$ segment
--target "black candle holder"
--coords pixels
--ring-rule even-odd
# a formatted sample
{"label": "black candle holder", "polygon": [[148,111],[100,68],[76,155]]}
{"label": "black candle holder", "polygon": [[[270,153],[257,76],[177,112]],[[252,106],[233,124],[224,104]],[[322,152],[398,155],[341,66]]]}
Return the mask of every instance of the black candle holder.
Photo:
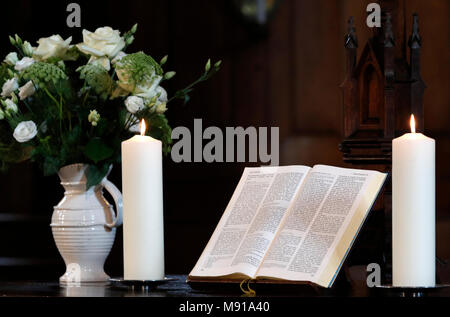
{"label": "black candle holder", "polygon": [[390,284],[386,284],[388,285],[383,285],[375,286],[376,289],[383,290],[388,290],[389,293],[401,297],[425,297],[438,289],[446,288],[450,287],[450,284],[437,284],[431,287],[410,287],[394,286]]}
{"label": "black candle holder", "polygon": [[135,290],[139,289],[145,292],[150,291],[148,290],[154,289],[163,284],[178,280],[175,278],[170,278],[166,277],[166,278],[159,280],[127,280],[123,278],[112,278],[109,280],[112,286],[115,287],[131,287],[132,290]]}

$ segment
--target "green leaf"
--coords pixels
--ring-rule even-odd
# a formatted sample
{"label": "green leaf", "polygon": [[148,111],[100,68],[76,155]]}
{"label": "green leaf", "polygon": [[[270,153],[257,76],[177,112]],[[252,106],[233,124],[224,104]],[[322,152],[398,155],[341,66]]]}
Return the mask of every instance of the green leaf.
{"label": "green leaf", "polygon": [[184,104],[186,104],[190,101],[190,97],[187,93],[184,97]]}
{"label": "green leaf", "polygon": [[67,143],[71,144],[69,145],[76,144],[80,137],[82,132],[82,129],[80,125],[76,125],[72,130],[68,132],[67,137]]}
{"label": "green leaf", "polygon": [[4,63],[3,62],[0,66],[0,85],[3,86],[3,85],[9,78],[8,69],[9,69],[7,65]]}
{"label": "green leaf", "polygon": [[89,141],[84,150],[84,155],[95,163],[97,163],[110,157],[113,155],[113,150],[108,146],[99,138],[94,138]]}
{"label": "green leaf", "polygon": [[89,167],[87,171],[87,177],[86,190],[87,190],[93,186],[95,186],[99,184],[109,171],[109,164],[105,164],[99,167],[95,165],[89,165]]}
{"label": "green leaf", "polygon": [[146,119],[149,123],[150,130],[149,128],[148,134],[154,138],[161,140],[163,144],[163,152],[167,155],[170,151],[170,146],[172,143],[171,135],[172,131],[168,121],[164,114],[158,114],[154,113],[149,116]]}
{"label": "green leaf", "polygon": [[54,174],[58,172],[60,165],[60,163],[58,159],[54,157],[50,156],[46,156],[43,164],[43,168],[44,176],[48,176]]}
{"label": "green leaf", "polygon": [[119,109],[119,121],[120,127],[124,127],[126,122],[128,112],[125,108],[124,106],[120,111]]}
{"label": "green leaf", "polygon": [[114,124],[109,124],[107,119],[103,118],[101,118],[98,122],[96,127],[95,127],[97,135],[102,136],[106,133],[108,132],[108,128],[112,126],[114,126]]}

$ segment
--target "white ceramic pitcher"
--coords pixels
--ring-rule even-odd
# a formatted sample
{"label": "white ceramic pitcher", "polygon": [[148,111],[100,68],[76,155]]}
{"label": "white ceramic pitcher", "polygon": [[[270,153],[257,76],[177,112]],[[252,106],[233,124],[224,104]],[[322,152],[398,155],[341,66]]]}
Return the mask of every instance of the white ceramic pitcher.
{"label": "white ceramic pitcher", "polygon": [[[103,267],[106,259],[109,254],[113,244],[117,227],[122,224],[122,195],[115,185],[109,181],[105,177],[100,184],[86,191],[86,173],[89,165],[79,164],[73,164],[61,168],[58,174],[65,190],[64,197],[54,209],[51,224],[54,239],[58,249],[66,264],[66,273],[60,277],[60,283],[83,282],[103,282],[108,280],[109,276],[105,274]],[[117,210],[116,216],[112,207],[103,196],[103,187],[107,190],[114,199]]]}

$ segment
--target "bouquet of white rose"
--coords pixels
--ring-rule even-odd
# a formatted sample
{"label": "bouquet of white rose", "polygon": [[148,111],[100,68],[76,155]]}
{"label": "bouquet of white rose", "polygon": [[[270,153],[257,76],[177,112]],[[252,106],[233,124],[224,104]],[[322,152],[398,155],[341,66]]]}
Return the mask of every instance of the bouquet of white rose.
{"label": "bouquet of white rose", "polygon": [[83,29],[83,43],[71,45],[72,38],[64,39],[58,35],[38,39],[36,48],[16,35],[9,40],[17,50],[8,54],[0,66],[0,87],[2,87],[0,103],[0,160],[4,169],[11,163],[30,159],[39,163],[45,175],[56,173],[62,166],[75,163],[89,163],[87,187],[95,185],[105,176],[111,163],[120,162],[120,143],[134,133],[141,119],[145,119],[150,127],[148,134],[162,141],[166,153],[170,151],[171,129],[165,115],[168,103],[175,99],[189,100],[189,94],[195,85],[210,78],[220,67],[221,61],[212,66],[209,59],[200,78],[185,88],[176,92],[170,99],[161,84],[174,76],[175,72],[163,72],[163,66],[167,60],[167,55],[158,63],[150,56],[142,52],[126,53],[126,48],[133,42],[137,24],[122,36],[120,32],[109,27],[98,28],[94,33]]}

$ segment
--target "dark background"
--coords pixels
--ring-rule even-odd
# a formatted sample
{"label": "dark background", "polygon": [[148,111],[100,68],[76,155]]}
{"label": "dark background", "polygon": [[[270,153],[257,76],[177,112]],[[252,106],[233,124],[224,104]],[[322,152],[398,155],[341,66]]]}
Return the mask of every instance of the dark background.
{"label": "dark background", "polygon": [[[72,35],[74,44],[80,42],[82,28],[94,31],[98,27],[107,25],[125,32],[135,23],[140,23],[135,42],[127,51],[143,50],[158,60],[168,53],[169,61],[165,69],[177,71],[177,75],[166,88],[171,93],[197,78],[201,72],[208,57],[224,60],[222,70],[212,79],[197,89],[186,107],[174,103],[169,106],[168,117],[173,128],[180,125],[192,127],[194,118],[203,118],[203,127],[210,126],[280,126],[280,163],[313,165],[318,163],[345,166],[337,146],[342,138],[342,99],[339,87],[345,75],[344,37],[347,18],[354,15],[360,45],[359,54],[372,31],[365,25],[367,0],[283,0],[266,29],[256,28],[242,19],[229,0],[77,1],[81,5],[82,27],[71,29],[66,26],[66,6],[70,1],[49,2],[16,0],[2,4],[2,17],[0,21],[0,57],[12,50],[7,36],[16,33],[33,44],[41,37],[59,34],[65,38]],[[43,177],[37,167],[25,162],[14,167],[0,177],[0,278],[57,278],[64,273],[64,266],[53,241],[49,225],[53,207],[62,198],[63,192],[56,176]],[[168,156],[164,162],[166,272],[171,273],[187,273],[191,270],[211,235],[241,175],[244,165],[236,163],[173,163]],[[450,0],[410,0],[405,2],[408,35],[411,29],[412,13],[418,12],[422,39],[422,76],[427,86],[425,94],[425,133],[437,139],[437,255],[444,259],[450,259],[450,138],[449,16]],[[122,229],[119,229],[112,252],[106,263],[106,272],[114,277],[122,275]],[[120,188],[120,167],[115,165],[110,179]]]}

